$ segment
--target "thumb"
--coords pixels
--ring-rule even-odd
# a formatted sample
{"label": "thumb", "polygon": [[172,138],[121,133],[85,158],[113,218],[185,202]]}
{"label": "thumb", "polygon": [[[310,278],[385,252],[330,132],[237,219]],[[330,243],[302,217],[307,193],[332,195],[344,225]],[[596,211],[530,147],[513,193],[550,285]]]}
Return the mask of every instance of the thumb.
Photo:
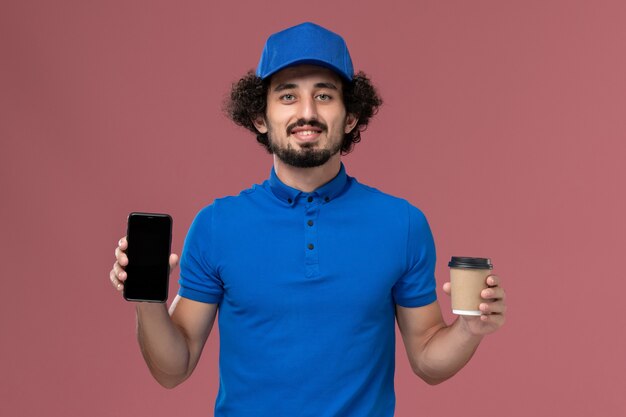
{"label": "thumb", "polygon": [[443,284],[443,290],[446,294],[450,295],[451,291],[451,283],[449,282],[447,282]]}

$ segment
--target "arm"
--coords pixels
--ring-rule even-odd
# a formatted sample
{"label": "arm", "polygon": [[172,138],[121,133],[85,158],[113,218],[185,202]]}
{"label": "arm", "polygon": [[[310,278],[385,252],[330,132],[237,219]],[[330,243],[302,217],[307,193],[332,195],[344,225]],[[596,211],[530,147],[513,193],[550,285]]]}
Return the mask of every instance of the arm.
{"label": "arm", "polygon": [[[190,376],[199,360],[202,350],[214,323],[217,311],[219,305],[198,302],[177,296],[174,300],[168,312],[165,303],[154,303],[140,302],[136,304],[137,318],[137,334],[140,347],[145,361],[151,373],[160,384],[167,388],[172,388],[183,382]],[[116,261],[110,273],[110,281],[119,292],[123,291],[125,281],[127,277],[124,267],[129,263],[125,252],[127,245],[126,239],[122,237],[116,249]],[[170,271],[178,265],[178,257],[175,253],[170,258]]]}
{"label": "arm", "polygon": [[[504,301],[505,295],[503,290],[499,285],[499,278],[492,274],[487,279],[488,288],[480,294],[484,301],[480,306],[482,316],[459,316],[452,325],[447,326],[442,317],[440,308],[437,302],[422,307],[408,308],[396,305],[396,313],[398,324],[412,369],[419,376],[428,383],[434,385],[442,382],[456,374],[470,360],[484,336],[495,331],[504,324],[504,315],[506,308]],[[450,293],[450,286],[448,282],[443,287],[446,293]]]}
{"label": "arm", "polygon": [[137,334],[140,347],[145,361],[152,375],[161,385],[167,388],[172,388],[183,382],[190,376],[198,362],[203,348],[213,326],[217,311],[218,305],[203,303],[176,296],[170,308],[169,315],[164,304],[148,303],[137,303]]}
{"label": "arm", "polygon": [[456,374],[470,359],[481,341],[482,337],[473,335],[465,329],[461,320],[457,320],[453,325],[447,326],[443,320],[438,302],[436,301],[426,306],[413,308],[408,308],[397,305],[396,310],[397,320],[410,364],[415,374],[429,384],[434,385],[442,382]]}

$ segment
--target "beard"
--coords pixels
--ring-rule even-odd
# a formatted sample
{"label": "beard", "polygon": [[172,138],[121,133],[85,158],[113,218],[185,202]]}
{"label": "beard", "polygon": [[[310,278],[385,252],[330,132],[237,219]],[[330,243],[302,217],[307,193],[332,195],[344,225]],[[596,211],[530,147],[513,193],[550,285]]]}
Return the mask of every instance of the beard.
{"label": "beard", "polygon": [[[316,149],[313,144],[302,144],[300,150],[294,149],[290,142],[285,146],[281,146],[273,140],[273,130],[268,127],[268,137],[269,145],[268,149],[270,153],[275,155],[284,163],[297,168],[311,168],[321,166],[330,160],[330,158],[340,152],[342,144],[342,140],[337,141],[335,144],[331,143],[328,148]],[[308,125],[321,128],[323,132],[328,132],[326,125],[314,120],[309,121],[299,120],[287,128],[287,135],[290,135],[291,131],[294,127]]]}
{"label": "beard", "polygon": [[341,143],[331,148],[316,149],[309,147],[302,146],[302,149],[298,150],[294,149],[289,143],[286,147],[282,147],[272,142],[271,138],[268,134],[269,140],[269,148],[270,152],[278,157],[284,163],[294,167],[303,168],[311,168],[320,166],[329,161],[331,157],[337,154],[341,148]]}

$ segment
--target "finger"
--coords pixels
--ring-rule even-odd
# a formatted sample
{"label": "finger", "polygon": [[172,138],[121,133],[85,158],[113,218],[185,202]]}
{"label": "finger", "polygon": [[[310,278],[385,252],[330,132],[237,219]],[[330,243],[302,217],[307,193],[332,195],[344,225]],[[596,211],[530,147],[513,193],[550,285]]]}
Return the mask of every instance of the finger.
{"label": "finger", "polygon": [[494,275],[489,275],[486,280],[487,285],[491,287],[492,287],[500,285],[500,279],[498,276]]}
{"label": "finger", "polygon": [[119,246],[118,246],[115,251],[116,260],[119,265],[124,266],[128,265],[128,258],[125,252],[122,251]]}
{"label": "finger", "polygon": [[174,269],[178,264],[179,262],[179,257],[177,254],[173,253],[172,253],[169,258],[170,270]]}
{"label": "finger", "polygon": [[116,262],[113,267],[113,273],[114,271],[116,277],[120,282],[124,282],[127,278],[127,274],[125,270]]}
{"label": "finger", "polygon": [[446,294],[450,295],[451,291],[451,283],[449,282],[447,282],[443,284],[443,290]]}
{"label": "finger", "polygon": [[114,270],[111,270],[110,275],[110,280],[112,284],[118,291],[122,291],[123,289],[123,284],[117,278],[117,276]]}
{"label": "finger", "polygon": [[503,315],[506,311],[506,304],[501,301],[493,301],[495,302],[482,303],[478,306],[482,314],[498,314]]}
{"label": "finger", "polygon": [[118,245],[122,251],[125,251],[127,248],[128,246],[127,239],[126,235],[119,240]]}
{"label": "finger", "polygon": [[505,296],[505,294],[504,290],[500,287],[491,287],[481,291],[481,298],[488,300],[504,300]]}
{"label": "finger", "polygon": [[494,325],[497,328],[503,326],[506,320],[506,319],[504,315],[496,314],[491,314],[489,315],[481,315],[480,318],[481,322]]}

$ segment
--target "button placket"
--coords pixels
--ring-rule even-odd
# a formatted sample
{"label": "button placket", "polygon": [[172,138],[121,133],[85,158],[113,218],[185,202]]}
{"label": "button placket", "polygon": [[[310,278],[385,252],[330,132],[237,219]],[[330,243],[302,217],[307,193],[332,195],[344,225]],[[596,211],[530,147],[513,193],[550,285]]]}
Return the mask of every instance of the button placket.
{"label": "button placket", "polygon": [[317,238],[317,220],[320,207],[312,196],[308,196],[305,201],[307,201],[307,206],[305,210],[305,216],[303,226],[305,229],[305,240],[304,244],[305,256],[305,265],[306,277],[309,278],[319,275],[319,266]]}

